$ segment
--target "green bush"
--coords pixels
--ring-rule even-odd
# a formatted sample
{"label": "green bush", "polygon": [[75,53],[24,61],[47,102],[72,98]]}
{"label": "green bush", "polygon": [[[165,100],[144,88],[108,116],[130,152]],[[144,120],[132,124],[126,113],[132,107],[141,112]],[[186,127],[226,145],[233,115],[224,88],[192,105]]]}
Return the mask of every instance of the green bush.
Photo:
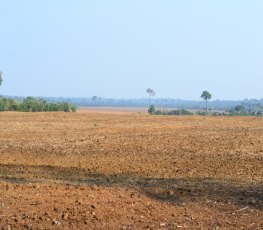
{"label": "green bush", "polygon": [[196,114],[199,115],[204,116],[208,114],[204,111],[197,111]]}
{"label": "green bush", "polygon": [[156,110],[150,107],[151,108],[147,111],[151,114],[158,115],[193,115],[195,114],[189,111],[184,109],[180,110],[176,110],[166,111]]}
{"label": "green bush", "polygon": [[174,110],[168,111],[168,113],[166,114],[171,115],[193,115],[193,113],[187,110],[183,109],[181,111],[179,110]]}
{"label": "green bush", "polygon": [[163,112],[161,110],[157,110],[153,113],[156,115],[163,115]]}
{"label": "green bush", "polygon": [[76,112],[77,111],[77,107],[75,105],[71,105],[71,110],[72,112]]}
{"label": "green bush", "polygon": [[148,113],[153,114],[154,114],[155,110],[155,109],[154,105],[151,105],[148,110]]}

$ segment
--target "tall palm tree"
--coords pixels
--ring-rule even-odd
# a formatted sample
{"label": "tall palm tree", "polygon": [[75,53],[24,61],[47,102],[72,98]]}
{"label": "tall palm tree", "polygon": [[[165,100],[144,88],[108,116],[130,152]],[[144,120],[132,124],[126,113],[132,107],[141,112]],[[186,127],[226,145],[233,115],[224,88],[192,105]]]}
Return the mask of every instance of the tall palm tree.
{"label": "tall palm tree", "polygon": [[202,99],[206,101],[206,115],[208,112],[208,99],[209,101],[212,97],[212,95],[207,91],[203,91],[202,96],[201,94],[201,98],[204,98]]}

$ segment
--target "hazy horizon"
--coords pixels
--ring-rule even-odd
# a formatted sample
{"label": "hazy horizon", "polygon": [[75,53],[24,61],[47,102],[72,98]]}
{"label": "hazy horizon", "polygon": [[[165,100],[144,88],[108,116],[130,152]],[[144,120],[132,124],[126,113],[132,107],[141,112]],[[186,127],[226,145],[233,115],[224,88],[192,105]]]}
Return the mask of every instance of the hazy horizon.
{"label": "hazy horizon", "polygon": [[146,88],[153,88],[156,92],[156,98],[172,98],[186,100],[201,100],[200,95],[203,90],[208,90],[212,95],[214,100],[242,100],[247,98],[262,99],[263,71],[263,32],[262,28],[263,20],[263,2],[258,0],[247,1],[243,0],[221,1],[199,0],[176,1],[168,0],[163,1],[151,0],[109,1],[103,0],[93,1],[79,0],[73,1],[65,0],[25,1],[12,0],[0,2],[0,26],[1,30],[0,45],[0,69],[3,73],[4,82],[0,87],[0,95],[54,97],[90,97],[94,95],[107,98],[121,98],[134,99],[147,97]]}
{"label": "hazy horizon", "polygon": [[[43,98],[53,98],[77,99],[92,99],[93,96],[97,96],[97,98],[108,100],[112,99],[115,100],[140,100],[146,100],[148,103],[149,98],[148,96],[140,97],[129,98],[127,97],[101,97],[98,95],[87,96],[83,97],[73,96],[49,96],[29,95],[22,96],[16,95],[0,95],[1,96],[13,98],[24,98],[28,97]],[[195,99],[193,99],[175,98],[161,97],[151,97],[152,102],[153,101],[157,100],[168,100],[183,101],[198,102],[202,102],[205,100],[200,97]],[[209,100],[209,102],[224,101],[231,101],[235,102],[249,100],[255,100],[259,101],[263,100],[263,96],[262,98],[252,98],[232,99],[215,99],[213,98]]]}

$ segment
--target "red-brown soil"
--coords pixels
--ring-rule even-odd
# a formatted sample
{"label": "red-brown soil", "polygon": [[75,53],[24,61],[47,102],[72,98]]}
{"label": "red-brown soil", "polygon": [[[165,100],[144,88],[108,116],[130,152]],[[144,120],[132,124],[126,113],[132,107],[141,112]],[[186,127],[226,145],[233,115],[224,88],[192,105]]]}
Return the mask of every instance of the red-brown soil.
{"label": "red-brown soil", "polygon": [[0,113],[0,229],[204,229],[263,229],[263,117],[198,117],[152,116],[141,113],[123,112],[83,111],[79,113]]}

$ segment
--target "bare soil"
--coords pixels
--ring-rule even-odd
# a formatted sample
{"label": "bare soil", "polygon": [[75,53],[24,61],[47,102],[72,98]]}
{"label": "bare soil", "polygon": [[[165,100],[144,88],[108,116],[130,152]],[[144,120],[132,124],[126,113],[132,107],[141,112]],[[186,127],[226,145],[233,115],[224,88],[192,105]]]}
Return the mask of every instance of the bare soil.
{"label": "bare soil", "polygon": [[21,113],[5,112],[0,114],[0,229],[152,229],[263,229],[263,117],[250,117],[152,116],[142,113],[131,112],[83,111],[76,113]]}

